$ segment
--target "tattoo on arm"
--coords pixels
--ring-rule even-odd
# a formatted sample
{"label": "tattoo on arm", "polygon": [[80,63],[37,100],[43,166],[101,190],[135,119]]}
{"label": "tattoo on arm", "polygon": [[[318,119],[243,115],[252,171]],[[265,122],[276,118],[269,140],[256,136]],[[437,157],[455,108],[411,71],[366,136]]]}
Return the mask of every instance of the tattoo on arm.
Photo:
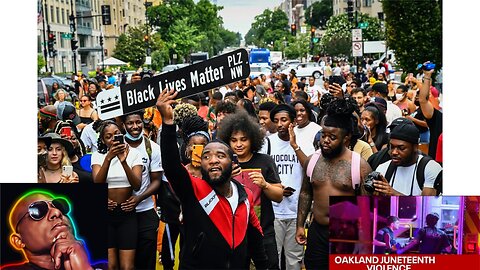
{"label": "tattoo on arm", "polygon": [[297,218],[297,227],[304,227],[305,221],[309,211],[310,211],[312,202],[313,194],[313,192],[309,177],[305,175],[306,168],[308,165],[310,159],[307,159],[304,165],[304,174],[303,178],[302,185],[299,197],[298,209]]}

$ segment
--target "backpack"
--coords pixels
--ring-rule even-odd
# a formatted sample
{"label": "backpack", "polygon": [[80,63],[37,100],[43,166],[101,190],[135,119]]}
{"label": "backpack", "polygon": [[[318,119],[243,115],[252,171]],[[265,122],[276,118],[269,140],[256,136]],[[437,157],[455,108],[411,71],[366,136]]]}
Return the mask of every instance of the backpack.
{"label": "backpack", "polygon": [[[352,179],[352,187],[354,187],[356,195],[357,194],[359,194],[359,190],[361,178],[360,173],[360,154],[357,153],[352,151],[351,173]],[[306,175],[310,178],[311,178],[315,166],[317,162],[321,155],[321,150],[317,150],[311,157],[311,158],[307,166]]]}
{"label": "backpack", "polygon": [[[417,182],[421,190],[423,190],[425,180],[425,176],[424,174],[426,166],[427,165],[429,161],[434,160],[429,156],[422,156],[422,157],[419,162],[418,165],[416,172],[416,176]],[[443,172],[444,171],[440,172],[435,180],[434,184],[434,188],[435,188],[437,192],[437,196],[441,194],[443,189]],[[391,179],[393,174],[396,169],[397,165],[396,167],[391,161],[390,163],[385,174],[385,178],[390,182]]]}

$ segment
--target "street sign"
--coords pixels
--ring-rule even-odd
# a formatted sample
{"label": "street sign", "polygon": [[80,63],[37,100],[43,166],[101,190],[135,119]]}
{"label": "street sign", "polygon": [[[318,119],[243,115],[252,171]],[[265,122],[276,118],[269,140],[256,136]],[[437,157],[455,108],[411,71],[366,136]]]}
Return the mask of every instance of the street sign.
{"label": "street sign", "polygon": [[72,34],[70,33],[62,33],[61,36],[63,39],[71,39],[72,38]]}
{"label": "street sign", "polygon": [[151,65],[152,59],[152,57],[151,56],[147,56],[145,62],[146,65]]}
{"label": "street sign", "polygon": [[359,27],[362,29],[366,29],[368,26],[369,25],[368,22],[361,22],[360,24],[359,22]]}
{"label": "street sign", "polygon": [[362,29],[352,29],[352,42],[361,41],[362,39]]}
{"label": "street sign", "polygon": [[361,41],[357,42],[352,42],[352,56],[355,57],[359,57],[363,56],[363,45]]}
{"label": "street sign", "polygon": [[319,38],[315,38],[317,37],[313,38],[312,37],[312,42],[315,43],[317,43],[319,40]]}
{"label": "street sign", "polygon": [[246,49],[239,49],[234,51],[176,70],[158,75],[151,78],[146,78],[136,83],[125,85],[101,92],[96,96],[96,101],[99,118],[103,120],[119,116],[150,107],[155,105],[160,92],[165,89],[175,89],[178,93],[176,99],[193,95],[221,86],[247,78],[250,74],[250,69],[248,55]]}

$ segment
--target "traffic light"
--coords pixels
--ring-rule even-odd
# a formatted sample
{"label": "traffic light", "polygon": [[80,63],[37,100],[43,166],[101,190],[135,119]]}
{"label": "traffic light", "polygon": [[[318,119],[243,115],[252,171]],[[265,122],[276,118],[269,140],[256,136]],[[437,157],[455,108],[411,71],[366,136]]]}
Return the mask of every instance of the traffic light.
{"label": "traffic light", "polygon": [[54,47],[54,46],[56,42],[56,38],[55,34],[49,31],[49,27],[48,30],[48,42],[47,40],[48,49],[50,57],[55,57],[56,55],[56,51]]}
{"label": "traffic light", "polygon": [[353,23],[354,19],[354,1],[352,0],[348,0],[347,5],[347,9],[348,19],[350,23]]}
{"label": "traffic light", "polygon": [[70,30],[71,32],[75,32],[76,30],[75,18],[73,14],[72,13],[69,17],[70,25]]}
{"label": "traffic light", "polygon": [[71,47],[72,51],[74,51],[78,49],[78,44],[77,46],[78,41],[73,38],[71,40]]}
{"label": "traffic light", "polygon": [[316,29],[314,26],[312,26],[310,32],[311,30],[311,38],[313,39],[315,37],[315,33]]}
{"label": "traffic light", "polygon": [[111,20],[110,5],[103,5],[101,6],[102,18],[102,24],[105,25],[111,25]]}
{"label": "traffic light", "polygon": [[296,24],[291,24],[291,35],[296,36]]}
{"label": "traffic light", "polygon": [[103,37],[104,36],[100,36],[100,45],[102,48],[104,44]]}

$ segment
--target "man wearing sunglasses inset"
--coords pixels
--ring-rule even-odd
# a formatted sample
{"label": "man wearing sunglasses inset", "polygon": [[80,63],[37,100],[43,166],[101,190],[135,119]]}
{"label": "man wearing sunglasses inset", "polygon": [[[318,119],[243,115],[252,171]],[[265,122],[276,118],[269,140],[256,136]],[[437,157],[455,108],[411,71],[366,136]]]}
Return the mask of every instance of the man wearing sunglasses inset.
{"label": "man wearing sunglasses inset", "polygon": [[12,246],[17,250],[22,251],[27,262],[23,264],[1,268],[7,270],[18,269],[22,270],[53,269],[68,269],[77,270],[92,269],[84,243],[76,239],[74,229],[73,222],[68,215],[70,208],[68,201],[62,198],[53,198],[49,194],[41,192],[31,194],[27,195],[20,199],[9,212],[10,221],[9,225],[12,232],[9,239]]}

